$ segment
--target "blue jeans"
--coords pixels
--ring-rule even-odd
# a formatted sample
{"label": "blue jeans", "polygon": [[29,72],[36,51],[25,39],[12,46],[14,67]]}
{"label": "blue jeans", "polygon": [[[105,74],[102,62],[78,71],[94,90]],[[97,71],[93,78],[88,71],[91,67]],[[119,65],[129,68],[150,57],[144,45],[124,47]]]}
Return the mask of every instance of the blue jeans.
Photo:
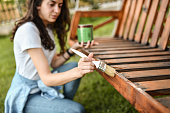
{"label": "blue jeans", "polygon": [[[80,79],[78,79],[73,81],[72,81],[64,85],[63,93],[65,97],[64,99],[59,99],[49,100],[45,98],[43,98],[40,94],[40,93],[33,94],[29,95],[27,102],[24,109],[24,113],[83,113],[85,112],[84,107],[80,104],[72,100],[73,99],[76,92],[78,88],[80,81]],[[52,72],[58,71],[59,72],[64,72],[78,66],[76,62],[72,62],[61,66],[53,70]]]}

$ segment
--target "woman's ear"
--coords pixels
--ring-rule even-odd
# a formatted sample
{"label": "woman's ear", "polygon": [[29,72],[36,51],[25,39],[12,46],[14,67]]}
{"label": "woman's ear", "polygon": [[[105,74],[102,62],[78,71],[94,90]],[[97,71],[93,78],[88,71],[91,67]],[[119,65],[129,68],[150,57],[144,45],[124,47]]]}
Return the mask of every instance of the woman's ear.
{"label": "woman's ear", "polygon": [[37,10],[40,10],[40,6],[37,6]]}

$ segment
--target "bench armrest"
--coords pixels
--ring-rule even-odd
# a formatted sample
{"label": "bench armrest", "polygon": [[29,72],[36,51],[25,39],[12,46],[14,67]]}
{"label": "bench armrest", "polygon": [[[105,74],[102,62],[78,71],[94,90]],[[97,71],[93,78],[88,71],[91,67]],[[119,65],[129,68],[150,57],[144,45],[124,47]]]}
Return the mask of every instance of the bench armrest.
{"label": "bench armrest", "polygon": [[95,11],[97,10],[93,11],[94,10],[90,11],[76,11],[74,15],[73,16],[71,23],[70,34],[70,38],[71,40],[75,40],[76,38],[76,34],[78,25],[81,17],[112,17],[112,20],[111,18],[112,22],[115,18],[116,19],[120,20],[122,16],[123,12],[122,14],[122,10],[120,11],[111,11],[113,10],[107,11],[99,10]]}

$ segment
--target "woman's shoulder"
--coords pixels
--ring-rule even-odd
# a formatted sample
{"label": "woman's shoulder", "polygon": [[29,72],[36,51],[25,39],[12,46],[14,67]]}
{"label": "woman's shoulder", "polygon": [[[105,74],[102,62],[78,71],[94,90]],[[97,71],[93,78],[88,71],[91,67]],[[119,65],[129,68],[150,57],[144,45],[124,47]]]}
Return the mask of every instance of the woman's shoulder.
{"label": "woman's shoulder", "polygon": [[[26,41],[30,40],[34,40],[37,39],[39,41],[39,31],[36,26],[33,22],[27,22],[23,24],[17,29],[17,30],[15,34],[14,41],[15,42],[17,42],[19,39],[19,43],[21,39],[22,41],[24,36],[24,40],[28,40]],[[34,38],[37,37],[38,37],[38,38]]]}
{"label": "woman's shoulder", "polygon": [[36,26],[33,22],[27,22],[25,23],[19,27],[17,31],[26,32],[38,32],[38,30]]}

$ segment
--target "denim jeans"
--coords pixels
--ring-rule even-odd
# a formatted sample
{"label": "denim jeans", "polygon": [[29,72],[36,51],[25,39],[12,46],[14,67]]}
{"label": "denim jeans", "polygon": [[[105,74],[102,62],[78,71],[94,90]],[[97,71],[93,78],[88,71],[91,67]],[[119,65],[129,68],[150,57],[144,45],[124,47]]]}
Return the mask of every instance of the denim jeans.
{"label": "denim jeans", "polygon": [[[49,100],[45,98],[44,98],[40,95],[40,91],[39,93],[31,94],[28,96],[28,100],[27,101],[24,109],[24,113],[83,113],[85,112],[84,107],[80,104],[72,100],[73,99],[76,92],[78,88],[80,81],[80,79],[79,79],[72,81],[64,85],[63,92],[63,93],[65,97],[64,99],[59,99]],[[61,66],[53,70],[52,72],[58,71],[59,72],[64,72],[78,66],[76,62],[72,62]]]}

